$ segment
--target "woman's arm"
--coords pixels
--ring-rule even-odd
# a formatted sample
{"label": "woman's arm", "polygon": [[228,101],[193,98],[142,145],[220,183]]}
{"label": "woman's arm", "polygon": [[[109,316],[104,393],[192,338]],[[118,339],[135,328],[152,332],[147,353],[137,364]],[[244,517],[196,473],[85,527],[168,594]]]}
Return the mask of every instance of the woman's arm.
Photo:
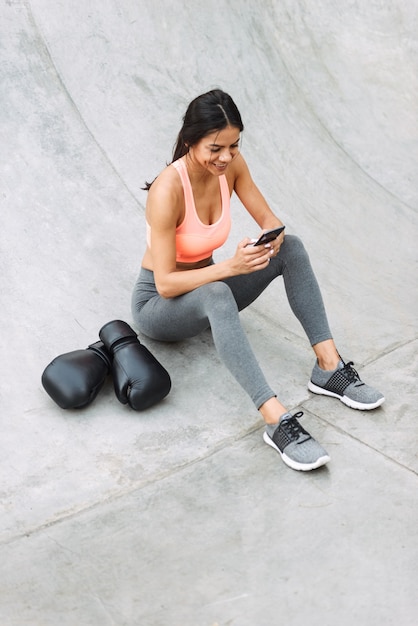
{"label": "woman's arm", "polygon": [[[235,168],[234,189],[243,205],[258,224],[262,230],[267,230],[283,226],[283,222],[276,216],[270,208],[264,197],[252,179],[249,169],[241,153],[236,159],[234,163]],[[271,253],[274,257],[277,255],[284,240],[285,235],[283,231],[271,244]]]}
{"label": "woman's arm", "polygon": [[252,179],[249,169],[243,157],[240,153],[234,161],[234,190],[244,206],[260,227],[263,230],[275,228],[284,225],[270,208],[264,197]]}

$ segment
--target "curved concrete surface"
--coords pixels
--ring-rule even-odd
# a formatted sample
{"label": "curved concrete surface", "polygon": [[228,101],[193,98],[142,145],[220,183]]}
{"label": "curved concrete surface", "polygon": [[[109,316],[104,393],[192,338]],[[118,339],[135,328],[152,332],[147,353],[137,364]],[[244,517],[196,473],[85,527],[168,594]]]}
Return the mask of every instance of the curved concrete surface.
{"label": "curved concrete surface", "polygon": [[[194,0],[189,2],[7,0],[0,5],[1,157],[1,326],[3,338],[1,467],[0,622],[2,626],[87,625],[195,626],[301,624],[411,625],[416,623],[418,460],[416,453],[417,284],[418,128],[418,8],[409,0],[377,0],[367,3],[297,0],[267,2]],[[383,390],[388,400],[380,410],[363,414],[307,392],[306,385],[313,364],[311,351],[287,304],[281,284],[275,285],[242,317],[250,339],[269,380],[287,405],[305,411],[304,423],[332,453],[329,467],[305,476],[287,469],[261,439],[262,425],[249,400],[219,363],[208,334],[175,346],[143,341],[172,373],[173,390],[163,403],[140,415],[117,403],[110,382],[93,405],[81,412],[61,411],[41,389],[41,371],[58,354],[89,345],[105,322],[119,317],[130,323],[130,294],[145,244],[143,181],[155,176],[169,158],[186,104],[196,95],[218,85],[233,95],[245,122],[243,149],[258,185],[291,231],[303,236],[320,281],[339,348],[345,358],[354,360],[364,379]],[[231,254],[240,238],[256,231],[236,200],[232,237],[217,258]]]}

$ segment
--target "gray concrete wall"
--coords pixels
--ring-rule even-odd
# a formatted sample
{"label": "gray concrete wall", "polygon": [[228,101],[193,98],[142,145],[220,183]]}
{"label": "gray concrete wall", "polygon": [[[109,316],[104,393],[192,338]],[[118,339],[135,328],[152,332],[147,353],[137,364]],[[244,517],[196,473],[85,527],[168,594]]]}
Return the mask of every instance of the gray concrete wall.
{"label": "gray concrete wall", "polygon": [[[418,55],[418,9],[412,0],[377,0],[365,3],[318,1],[131,1],[7,0],[0,5],[0,200],[2,223],[0,231],[0,322],[2,339],[1,416],[0,622],[2,626],[36,624],[247,625],[271,626],[284,616],[287,624],[415,624],[417,605],[412,585],[417,573],[416,489],[417,267]],[[381,410],[364,415],[308,394],[306,387],[313,358],[301,328],[291,314],[281,284],[275,285],[242,318],[266,376],[288,406],[304,408],[307,425],[333,455],[329,468],[308,479],[284,467],[260,441],[261,423],[251,404],[219,362],[208,334],[175,346],[143,340],[172,374],[173,390],[164,402],[139,416],[117,402],[110,383],[91,407],[81,412],[64,412],[54,405],[40,385],[41,370],[57,355],[95,342],[100,326],[117,317],[130,322],[130,295],[145,244],[143,182],[153,178],[169,159],[186,105],[195,95],[214,87],[222,87],[234,97],[245,122],[242,151],[259,186],[290,232],[302,235],[320,281],[339,350],[388,398]],[[232,254],[239,239],[258,230],[235,199],[232,237],[217,258]]]}

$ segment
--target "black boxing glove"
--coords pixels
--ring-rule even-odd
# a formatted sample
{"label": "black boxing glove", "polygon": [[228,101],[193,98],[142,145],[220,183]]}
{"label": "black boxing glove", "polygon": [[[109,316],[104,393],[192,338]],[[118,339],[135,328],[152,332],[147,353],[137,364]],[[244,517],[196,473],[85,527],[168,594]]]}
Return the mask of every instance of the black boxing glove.
{"label": "black boxing glove", "polygon": [[145,346],[141,344],[135,332],[126,322],[119,320],[108,322],[100,331],[98,335],[113,358],[112,371],[116,396],[122,404],[128,404],[132,409],[140,411],[148,408],[160,401],[168,394],[171,388],[171,380],[167,371],[158,361]]}
{"label": "black boxing glove", "polygon": [[42,375],[42,385],[51,398],[63,409],[82,408],[91,403],[96,397],[102,387],[111,368],[111,360],[103,343],[99,341],[86,348],[74,351],[58,356],[47,366]]}

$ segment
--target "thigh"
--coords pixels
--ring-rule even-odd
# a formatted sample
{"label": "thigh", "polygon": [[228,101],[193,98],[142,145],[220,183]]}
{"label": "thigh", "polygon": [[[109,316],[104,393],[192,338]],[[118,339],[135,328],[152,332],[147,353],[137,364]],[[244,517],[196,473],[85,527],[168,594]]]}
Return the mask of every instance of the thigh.
{"label": "thigh", "polygon": [[136,318],[138,329],[146,335],[154,339],[164,341],[177,341],[189,338],[195,336],[209,327],[209,322],[207,316],[201,312],[201,308],[197,298],[195,292],[191,292],[175,298],[165,299],[158,295],[150,299],[141,309]]}
{"label": "thigh", "polygon": [[166,341],[177,341],[193,337],[214,324],[238,313],[236,301],[229,286],[223,281],[217,281],[209,283],[183,295],[172,298],[163,298],[159,295],[155,285],[154,276],[152,271],[142,268],[133,290],[131,304],[132,315],[138,330],[148,336],[157,340]]}

